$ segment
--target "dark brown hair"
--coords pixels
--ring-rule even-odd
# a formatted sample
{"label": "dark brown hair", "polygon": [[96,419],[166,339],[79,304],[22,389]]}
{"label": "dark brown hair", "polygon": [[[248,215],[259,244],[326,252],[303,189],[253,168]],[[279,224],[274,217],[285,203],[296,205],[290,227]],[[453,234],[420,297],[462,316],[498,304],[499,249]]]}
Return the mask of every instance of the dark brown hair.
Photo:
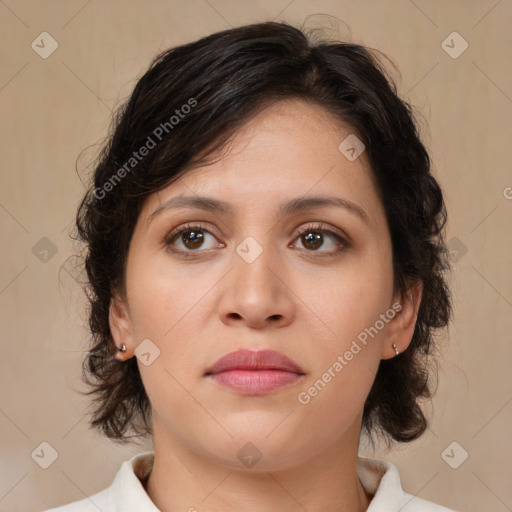
{"label": "dark brown hair", "polygon": [[90,304],[89,322],[93,343],[83,367],[83,377],[93,395],[91,425],[101,429],[106,436],[119,442],[151,434],[150,404],[139,374],[136,358],[121,362],[112,357],[116,352],[109,325],[109,306],[115,293],[124,294],[125,265],[131,239],[142,205],[149,195],[161,189],[223,147],[237,129],[272,102],[287,98],[300,98],[323,108],[353,128],[364,144],[385,209],[392,239],[395,290],[404,294],[410,280],[423,283],[423,294],[412,342],[407,350],[393,359],[381,361],[374,383],[364,406],[363,427],[370,435],[377,433],[401,442],[413,440],[424,432],[428,423],[417,401],[430,396],[429,377],[434,344],[433,329],[446,326],[451,310],[449,293],[443,274],[449,268],[442,231],[447,217],[441,191],[430,171],[430,158],[420,139],[411,106],[397,96],[396,86],[380,63],[377,52],[356,44],[330,41],[311,42],[302,31],[285,23],[266,22],[223,31],[169,50],[158,56],[136,85],[132,95],[115,116],[111,133],[95,168],[93,181],[79,208],[76,222],[79,239],[86,244],[85,266],[88,280],[87,291]]}

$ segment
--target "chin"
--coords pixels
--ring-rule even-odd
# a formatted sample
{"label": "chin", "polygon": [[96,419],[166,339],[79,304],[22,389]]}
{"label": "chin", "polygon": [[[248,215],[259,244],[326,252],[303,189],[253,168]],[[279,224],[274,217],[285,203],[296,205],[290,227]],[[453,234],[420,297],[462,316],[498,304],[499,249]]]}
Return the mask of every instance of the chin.
{"label": "chin", "polygon": [[[211,440],[211,444],[202,447],[215,464],[223,466],[232,471],[265,472],[283,471],[304,464],[313,456],[315,449],[315,439],[299,438],[297,434],[298,429],[296,424],[291,424],[287,427],[274,421],[265,422],[260,419],[257,426],[247,417],[247,421],[241,419],[236,426],[230,425],[227,429],[233,437],[228,439],[224,436]],[[211,447],[215,447],[216,451],[212,451]],[[283,416],[279,419],[282,423]],[[255,413],[261,416],[261,412]]]}

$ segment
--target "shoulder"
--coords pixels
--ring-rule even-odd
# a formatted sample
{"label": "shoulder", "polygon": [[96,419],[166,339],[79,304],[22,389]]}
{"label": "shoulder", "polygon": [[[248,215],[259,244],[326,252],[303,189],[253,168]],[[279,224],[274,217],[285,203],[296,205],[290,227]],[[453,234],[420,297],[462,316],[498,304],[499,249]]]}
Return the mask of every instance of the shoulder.
{"label": "shoulder", "polygon": [[358,475],[365,491],[373,497],[367,512],[455,512],[453,510],[406,493],[402,488],[398,469],[391,463],[369,458],[358,457]]}
{"label": "shoulder", "polygon": [[404,493],[404,504],[402,508],[400,508],[400,512],[456,512],[452,509],[450,509],[432,502],[419,498],[415,496]]}
{"label": "shoulder", "polygon": [[148,496],[141,482],[151,471],[154,459],[154,452],[142,452],[123,462],[113,481],[111,486],[95,494],[65,505],[46,510],[42,512],[99,512],[126,512],[126,510],[137,510],[137,512],[159,512]]}
{"label": "shoulder", "polygon": [[98,512],[98,510],[108,510],[110,487],[100,492],[89,497],[61,506],[54,508],[48,509],[42,512]]}

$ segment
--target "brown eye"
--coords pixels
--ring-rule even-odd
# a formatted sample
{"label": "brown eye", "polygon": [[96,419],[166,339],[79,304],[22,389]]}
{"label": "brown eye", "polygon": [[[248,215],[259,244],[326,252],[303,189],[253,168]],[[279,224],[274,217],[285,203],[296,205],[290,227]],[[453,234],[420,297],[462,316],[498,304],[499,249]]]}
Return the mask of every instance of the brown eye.
{"label": "brown eye", "polygon": [[165,238],[164,243],[168,250],[172,252],[186,257],[203,254],[212,249],[225,247],[225,245],[219,242],[213,234],[206,228],[201,225],[187,224],[178,229],[174,230]]}
{"label": "brown eye", "polygon": [[315,254],[315,257],[323,257],[334,256],[346,250],[350,245],[344,237],[330,229],[326,229],[325,225],[321,224],[304,226],[295,232],[297,237],[293,245],[300,244],[296,247],[304,250],[312,256]]}
{"label": "brown eye", "polygon": [[191,249],[196,249],[200,248],[204,240],[204,236],[202,232],[198,230],[190,230],[183,233],[181,237],[183,243],[186,248]]}
{"label": "brown eye", "polygon": [[316,250],[322,246],[323,242],[323,234],[316,232],[312,231],[308,231],[301,236],[302,238],[303,244],[306,249]]}

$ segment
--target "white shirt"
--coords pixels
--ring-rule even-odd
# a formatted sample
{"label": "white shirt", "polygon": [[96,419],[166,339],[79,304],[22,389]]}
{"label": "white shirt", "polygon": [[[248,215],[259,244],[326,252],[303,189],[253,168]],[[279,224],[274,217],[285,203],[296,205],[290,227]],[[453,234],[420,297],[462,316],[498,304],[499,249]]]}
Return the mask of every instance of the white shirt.
{"label": "white shirt", "polygon": [[[154,452],[148,451],[136,455],[124,462],[115,477],[111,486],[87,498],[60,507],[49,509],[43,512],[98,512],[98,510],[105,512],[160,512],[146,492],[141,481],[148,477],[152,469],[154,457]],[[358,457],[358,475],[365,490],[368,494],[374,496],[366,512],[454,512],[454,511],[408,494],[402,490],[400,479],[397,468],[393,464],[373,459]]]}

